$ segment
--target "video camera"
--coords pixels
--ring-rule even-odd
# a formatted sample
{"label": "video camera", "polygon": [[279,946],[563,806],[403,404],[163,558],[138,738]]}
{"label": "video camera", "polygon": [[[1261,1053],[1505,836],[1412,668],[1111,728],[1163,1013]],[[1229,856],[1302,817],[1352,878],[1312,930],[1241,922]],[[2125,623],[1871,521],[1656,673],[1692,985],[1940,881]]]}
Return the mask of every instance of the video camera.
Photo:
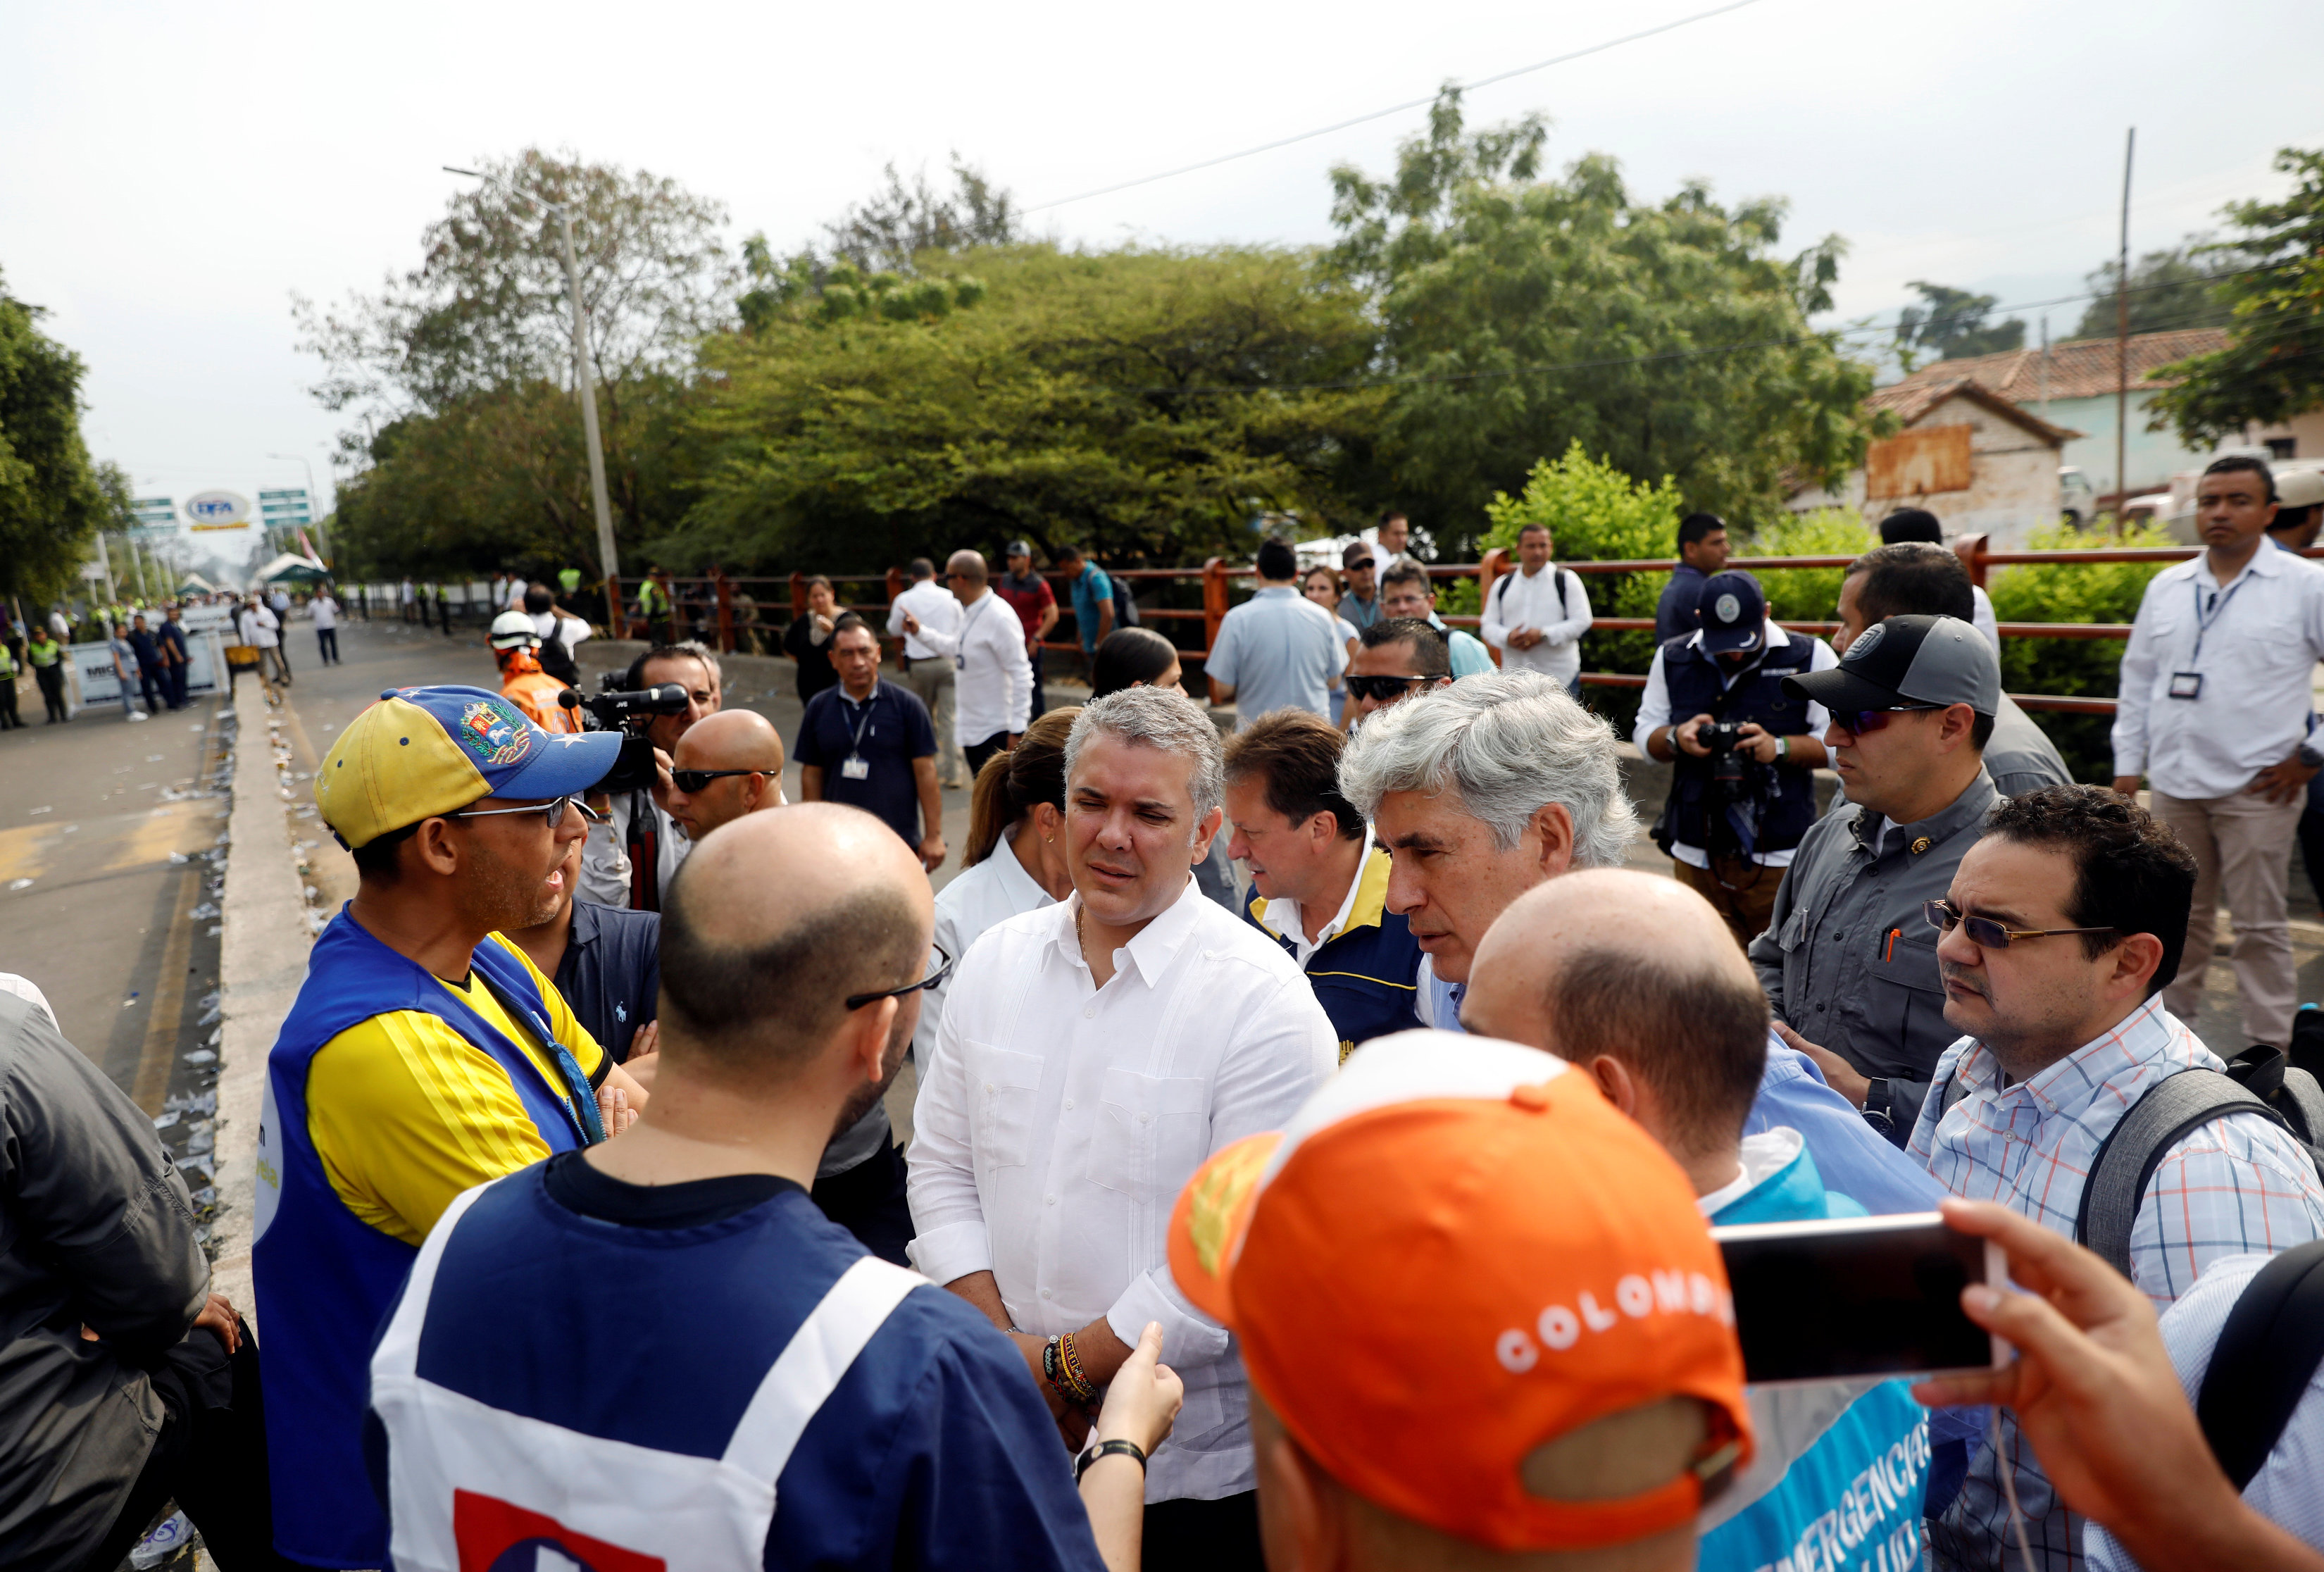
{"label": "video camera", "polygon": [[633,691],[619,688],[625,673],[609,672],[600,675],[601,692],[592,697],[568,688],[558,695],[561,707],[581,710],[586,730],[622,732],[623,739],[618,762],[595,790],[613,793],[650,789],[658,778],[653,746],[643,728],[654,717],[683,713],[689,700],[684,686],[671,682]]}

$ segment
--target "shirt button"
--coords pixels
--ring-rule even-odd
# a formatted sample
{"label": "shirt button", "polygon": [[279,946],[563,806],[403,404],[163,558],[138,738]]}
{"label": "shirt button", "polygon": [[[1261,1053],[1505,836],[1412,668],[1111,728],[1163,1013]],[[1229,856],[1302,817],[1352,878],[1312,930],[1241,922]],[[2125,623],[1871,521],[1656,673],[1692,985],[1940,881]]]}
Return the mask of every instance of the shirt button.
{"label": "shirt button", "polygon": [[1139,1123],[1142,1125],[1150,1123],[1150,1114],[1141,1113],[1139,1116]]}
{"label": "shirt button", "polygon": [[1052,1194],[1045,1197],[1045,1204],[1051,1206],[1056,1206],[1057,1199],[1056,1195]]}
{"label": "shirt button", "polygon": [[1085,1007],[1084,1013],[1085,1019],[1093,1019],[1095,1013],[1094,1005]]}
{"label": "shirt button", "polygon": [[1050,1289],[1044,1287],[1039,1290],[1041,1299],[1048,1299],[1053,1298],[1053,1294]]}
{"label": "shirt button", "polygon": [[1075,1105],[1074,1101],[1071,1099],[1065,1099],[1063,1105],[1066,1111],[1071,1111],[1074,1109]]}

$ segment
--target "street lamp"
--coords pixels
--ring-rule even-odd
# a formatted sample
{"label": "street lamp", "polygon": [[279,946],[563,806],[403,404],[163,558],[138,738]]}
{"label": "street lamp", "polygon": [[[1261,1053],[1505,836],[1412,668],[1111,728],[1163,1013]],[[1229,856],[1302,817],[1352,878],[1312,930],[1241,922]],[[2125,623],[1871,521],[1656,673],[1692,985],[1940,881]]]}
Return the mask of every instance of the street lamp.
{"label": "street lamp", "polygon": [[[604,578],[608,633],[618,635],[622,629],[614,586],[618,568],[595,394],[586,345],[586,315],[578,276],[570,212],[566,207],[503,181],[512,193],[537,203],[558,219],[561,229],[561,261],[567,280],[572,311],[572,334],[576,379],[580,396],[602,572]],[[445,171],[489,181],[494,175],[443,165]]]}

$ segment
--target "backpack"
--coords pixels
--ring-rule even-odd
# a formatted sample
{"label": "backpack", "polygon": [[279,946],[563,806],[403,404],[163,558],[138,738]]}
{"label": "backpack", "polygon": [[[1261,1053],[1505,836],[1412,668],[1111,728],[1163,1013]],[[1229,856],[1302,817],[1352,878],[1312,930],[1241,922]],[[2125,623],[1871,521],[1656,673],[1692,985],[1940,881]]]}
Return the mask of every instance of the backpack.
{"label": "backpack", "polygon": [[1114,611],[1114,624],[1116,628],[1140,626],[1139,610],[1126,580],[1117,573],[1108,575]]}
{"label": "backpack", "polygon": [[[1554,568],[1553,571],[1557,576],[1554,581],[1559,594],[1561,614],[1564,609],[1569,587],[1579,586],[1579,576],[1570,569]],[[1494,583],[1492,594],[1497,605],[1505,605],[1505,592],[1511,580],[1519,576],[1516,569],[1501,574]]]}
{"label": "backpack", "polygon": [[[2152,1085],[2116,1123],[2094,1154],[2077,1214],[2074,1238],[2106,1260],[2126,1277],[2130,1276],[2129,1240],[2141,1197],[2170,1147],[2206,1124],[2238,1113],[2258,1113],[2292,1134],[2324,1179],[2324,1152],[2319,1152],[2319,1137],[2324,1137],[2324,1089],[2310,1071],[2292,1067],[2282,1051],[2257,1044],[2229,1062],[2224,1073],[2195,1066],[2174,1073]],[[1966,1095],[1956,1076],[1949,1076],[1940,1093],[1940,1118]]]}
{"label": "backpack", "polygon": [[2240,1493],[2264,1464],[2324,1360],[2324,1241],[2314,1241],[2276,1255],[2246,1287],[2225,1320],[2197,1397],[2197,1416],[2215,1457]]}

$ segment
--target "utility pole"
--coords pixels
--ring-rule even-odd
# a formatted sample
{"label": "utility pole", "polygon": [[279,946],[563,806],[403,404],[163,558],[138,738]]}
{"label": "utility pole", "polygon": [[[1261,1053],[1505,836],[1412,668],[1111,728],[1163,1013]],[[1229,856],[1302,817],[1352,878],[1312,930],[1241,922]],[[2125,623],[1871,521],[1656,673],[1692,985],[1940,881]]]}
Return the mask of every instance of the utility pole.
{"label": "utility pole", "polygon": [[2119,538],[2129,491],[2126,466],[2127,365],[2129,261],[2128,235],[2132,171],[2135,133],[2135,125],[2126,132],[2117,267],[2117,384],[2116,501],[2113,533]]}
{"label": "utility pole", "polygon": [[[586,317],[580,285],[569,209],[533,193],[510,186],[511,190],[541,206],[558,220],[561,233],[560,258],[567,282],[572,314],[572,332],[576,382],[581,403],[602,572],[604,583],[609,633],[618,636],[622,626],[613,582],[619,572],[586,334]],[[447,172],[489,180],[496,177],[452,166],[440,166]]]}

